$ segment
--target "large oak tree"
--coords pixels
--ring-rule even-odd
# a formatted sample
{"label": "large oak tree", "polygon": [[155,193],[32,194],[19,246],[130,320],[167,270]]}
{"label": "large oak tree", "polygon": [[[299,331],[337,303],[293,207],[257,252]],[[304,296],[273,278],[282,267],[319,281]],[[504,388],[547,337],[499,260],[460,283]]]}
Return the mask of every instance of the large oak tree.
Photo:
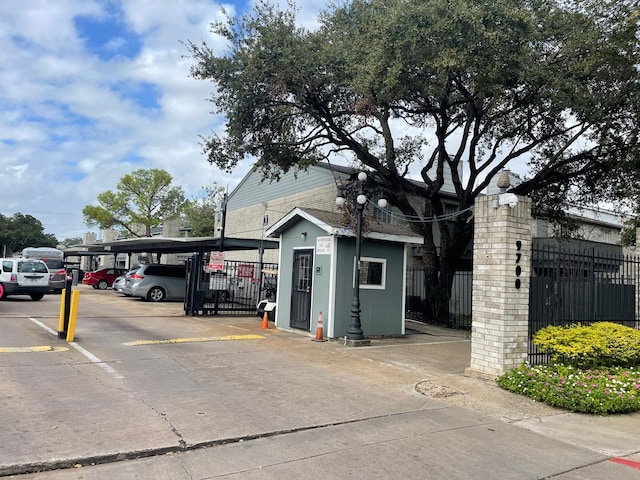
{"label": "large oak tree", "polygon": [[[638,158],[639,14],[634,0],[353,0],[331,7],[319,17],[318,27],[310,31],[297,25],[294,8],[284,11],[262,2],[249,14],[212,25],[212,31],[226,41],[227,48],[219,54],[208,44],[188,42],[193,77],[213,82],[212,104],[226,117],[226,129],[203,140],[208,161],[230,171],[244,158],[253,159],[268,179],[290,169],[300,169],[336,155],[349,157],[356,165],[375,171],[391,203],[409,218],[423,218],[411,226],[424,237],[423,259],[432,316],[446,316],[450,284],[459,259],[472,238],[471,206],[501,170],[517,161],[530,164],[527,181],[515,188],[516,193],[563,199],[570,193],[601,194],[603,181],[620,177],[619,173],[634,166]],[[460,214],[452,221],[444,221],[443,189],[446,172],[450,171]],[[408,172],[418,170],[425,185],[409,181]],[[419,206],[409,200],[416,196],[423,199]],[[439,230],[440,243],[436,244],[434,230]]]}

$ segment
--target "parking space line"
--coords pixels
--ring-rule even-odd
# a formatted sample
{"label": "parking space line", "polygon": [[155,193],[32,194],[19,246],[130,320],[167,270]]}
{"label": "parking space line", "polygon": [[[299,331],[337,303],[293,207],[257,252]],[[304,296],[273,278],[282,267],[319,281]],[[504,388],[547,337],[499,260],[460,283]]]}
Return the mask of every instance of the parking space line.
{"label": "parking space line", "polygon": [[[90,352],[75,342],[67,343],[92,362],[104,370],[108,373],[113,375],[119,379],[125,378],[122,375],[109,365],[101,360]],[[56,337],[58,333],[41,322],[34,318],[30,317],[29,318],[31,321]],[[65,348],[64,346],[59,348]]]}
{"label": "parking space line", "polygon": [[49,333],[55,336],[57,336],[57,332],[38,320],[32,317],[29,317],[30,322],[31,321],[42,328]]}
{"label": "parking space line", "polygon": [[[55,347],[46,345],[44,346],[18,347],[0,347],[0,353],[21,353],[44,352],[59,352],[68,351],[69,349],[65,347]],[[58,334],[41,322],[34,318],[29,317],[29,321],[30,320],[53,335],[57,335]]]}
{"label": "parking space line", "polygon": [[0,353],[21,353],[44,352],[57,352],[68,351],[69,349],[65,347],[39,346],[34,346],[30,347],[0,347]]}
{"label": "parking space line", "polygon": [[92,362],[107,372],[113,375],[119,379],[125,378],[120,374],[116,370],[106,363],[101,360],[90,352],[78,344],[74,342],[69,342],[69,344],[86,357]]}
{"label": "parking space line", "polygon": [[265,336],[253,334],[247,335],[234,335],[214,337],[181,338],[157,340],[143,340],[127,342],[122,345],[130,346],[153,345],[174,344],[183,343],[204,342],[221,341],[244,340],[254,340],[267,338]]}

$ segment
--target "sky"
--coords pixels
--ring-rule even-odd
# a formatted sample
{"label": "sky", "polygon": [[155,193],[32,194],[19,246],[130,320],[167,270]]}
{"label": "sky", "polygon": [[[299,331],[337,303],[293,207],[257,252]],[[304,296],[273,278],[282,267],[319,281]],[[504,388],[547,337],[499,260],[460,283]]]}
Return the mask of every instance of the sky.
{"label": "sky", "polygon": [[[7,217],[20,213],[33,216],[42,222],[45,233],[56,235],[59,241],[99,230],[84,223],[82,210],[86,205],[97,204],[97,195],[108,190],[115,191],[119,180],[125,175],[139,169],[163,168],[173,176],[173,184],[182,186],[188,199],[198,195],[204,186],[214,183],[232,190],[249,170],[251,163],[241,164],[229,175],[208,163],[201,149],[200,137],[222,127],[224,119],[211,115],[211,83],[189,77],[191,61],[182,42],[203,40],[217,52],[222,52],[225,46],[209,32],[211,23],[222,18],[221,3],[209,0],[21,0],[0,2],[0,213]],[[297,0],[299,22],[311,26],[325,1]],[[239,1],[223,5],[230,14],[240,14],[252,5]]]}

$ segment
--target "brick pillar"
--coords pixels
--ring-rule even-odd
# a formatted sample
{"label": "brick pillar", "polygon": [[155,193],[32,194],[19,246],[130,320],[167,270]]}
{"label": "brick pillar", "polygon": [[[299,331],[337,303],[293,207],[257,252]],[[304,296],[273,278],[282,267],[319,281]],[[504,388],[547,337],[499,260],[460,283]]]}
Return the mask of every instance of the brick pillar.
{"label": "brick pillar", "polygon": [[514,205],[498,205],[499,194],[476,199],[474,217],[471,359],[467,374],[494,377],[527,360],[528,340],[528,315],[531,261],[532,231],[531,202],[528,197],[517,197],[518,203]]}

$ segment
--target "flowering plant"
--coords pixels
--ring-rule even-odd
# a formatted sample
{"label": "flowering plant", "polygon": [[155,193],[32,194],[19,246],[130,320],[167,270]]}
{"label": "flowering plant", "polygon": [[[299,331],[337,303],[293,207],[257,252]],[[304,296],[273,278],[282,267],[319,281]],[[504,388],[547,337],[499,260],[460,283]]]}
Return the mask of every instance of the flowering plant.
{"label": "flowering plant", "polygon": [[576,412],[604,415],[615,413],[626,413],[640,410],[640,369],[632,367],[601,367],[582,369],[567,365],[558,364],[548,365],[535,365],[523,364],[504,373],[496,379],[498,385],[507,390],[528,396],[534,400],[544,402],[550,405],[567,409]]}

